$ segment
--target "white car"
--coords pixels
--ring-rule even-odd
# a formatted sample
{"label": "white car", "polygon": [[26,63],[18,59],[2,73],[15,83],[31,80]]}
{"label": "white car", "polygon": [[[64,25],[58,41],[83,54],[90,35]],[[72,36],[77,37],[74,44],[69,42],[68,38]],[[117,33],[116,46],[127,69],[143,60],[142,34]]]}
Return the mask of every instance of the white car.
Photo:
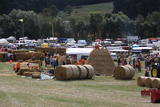
{"label": "white car", "polygon": [[85,47],[87,44],[86,40],[78,40],[77,44],[75,44],[79,47]]}
{"label": "white car", "polygon": [[75,42],[74,38],[68,38],[66,41],[66,46],[71,46],[75,45],[76,41]]}

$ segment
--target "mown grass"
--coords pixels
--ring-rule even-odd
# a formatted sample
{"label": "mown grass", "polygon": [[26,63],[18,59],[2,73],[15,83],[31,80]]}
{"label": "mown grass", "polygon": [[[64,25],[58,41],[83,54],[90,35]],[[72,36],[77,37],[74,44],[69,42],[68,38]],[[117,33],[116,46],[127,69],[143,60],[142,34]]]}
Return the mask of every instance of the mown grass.
{"label": "mown grass", "polygon": [[111,13],[113,10],[113,4],[111,1],[110,3],[106,3],[96,4],[91,5],[81,6],[80,8],[74,9],[72,13],[71,14],[71,15],[84,16],[88,16],[90,13],[95,12],[99,12],[103,14],[106,13]]}
{"label": "mown grass", "polygon": [[[145,101],[149,102],[149,97],[145,98],[144,98],[140,96],[140,91],[145,88],[137,87],[136,83],[136,79],[139,75],[143,75],[143,73],[137,73],[134,79],[135,80],[126,81],[116,80],[112,77],[101,76],[97,77],[96,77],[92,80],[87,80],[67,81],[63,81],[49,80],[41,81],[33,79],[25,78],[20,77],[15,75],[11,76],[0,76],[0,107],[144,107],[154,107],[155,105],[150,103],[146,103]],[[0,63],[0,67],[2,67],[2,69],[0,69],[0,74],[4,73],[13,74],[15,73],[10,69],[7,69],[12,67],[12,65],[3,63]],[[157,107],[160,106],[160,105],[156,105]]]}
{"label": "mown grass", "polygon": [[102,13],[100,14],[110,13],[112,12],[114,7],[112,2],[108,2],[110,3],[104,3],[89,5],[83,5],[77,8],[73,8],[73,10],[71,14],[69,15],[68,15],[63,12],[62,11],[59,15],[63,18],[65,19],[63,20],[69,20],[67,19],[73,18],[79,21],[86,21],[86,23],[89,19],[89,17],[90,13],[97,12]]}

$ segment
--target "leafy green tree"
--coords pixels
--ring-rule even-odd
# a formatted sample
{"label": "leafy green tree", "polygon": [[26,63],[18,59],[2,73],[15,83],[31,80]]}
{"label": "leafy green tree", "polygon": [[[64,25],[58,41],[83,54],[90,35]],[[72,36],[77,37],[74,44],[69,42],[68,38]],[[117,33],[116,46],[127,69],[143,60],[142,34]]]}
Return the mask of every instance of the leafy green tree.
{"label": "leafy green tree", "polygon": [[42,15],[54,17],[58,14],[59,10],[57,9],[55,5],[53,5],[48,8],[44,8],[42,13],[44,14]]}
{"label": "leafy green tree", "polygon": [[101,30],[103,26],[102,25],[103,21],[103,17],[101,13],[97,12],[93,13],[92,14],[91,12],[89,21],[90,27],[90,33],[93,34],[94,38],[101,38],[102,34],[101,36],[102,31]]}

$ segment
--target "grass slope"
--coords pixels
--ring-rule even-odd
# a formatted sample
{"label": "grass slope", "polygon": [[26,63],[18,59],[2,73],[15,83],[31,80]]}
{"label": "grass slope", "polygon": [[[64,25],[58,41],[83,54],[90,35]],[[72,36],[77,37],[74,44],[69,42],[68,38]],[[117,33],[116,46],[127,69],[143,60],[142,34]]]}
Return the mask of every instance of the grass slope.
{"label": "grass slope", "polygon": [[84,20],[88,19],[90,13],[95,12],[99,12],[103,14],[107,13],[111,13],[113,10],[113,3],[111,2],[107,3],[103,3],[90,5],[84,5],[79,7],[81,8],[76,8],[72,11],[71,15],[66,15],[65,13],[61,13],[61,16],[66,19],[71,18],[75,18],[79,20],[83,20],[86,19]]}
{"label": "grass slope", "polygon": [[0,71],[0,107],[153,107],[157,106],[156,107],[160,106],[159,104],[154,104],[147,102],[151,99],[148,98],[150,97],[144,98],[140,96],[140,92],[143,88],[138,87],[136,84],[136,80],[137,76],[142,75],[144,74],[140,73],[137,73],[135,78],[133,79],[135,80],[125,81],[116,80],[112,77],[107,77],[103,76],[101,77],[97,77],[96,76],[94,80],[88,80],[66,81],[62,81],[48,80],[42,81],[26,78],[22,78],[19,76],[14,75],[12,76],[7,76],[1,75],[1,74],[5,72],[7,73],[14,74],[9,68],[11,68],[11,65],[7,65],[2,63],[0,63],[0,67],[4,67]]}
{"label": "grass slope", "polygon": [[75,9],[74,10],[72,13],[72,15],[82,16],[86,16],[90,14],[89,13],[93,12],[97,11],[95,12],[107,13],[111,13],[113,10],[113,3],[111,2],[109,3],[105,3],[90,5],[82,6],[81,8]]}

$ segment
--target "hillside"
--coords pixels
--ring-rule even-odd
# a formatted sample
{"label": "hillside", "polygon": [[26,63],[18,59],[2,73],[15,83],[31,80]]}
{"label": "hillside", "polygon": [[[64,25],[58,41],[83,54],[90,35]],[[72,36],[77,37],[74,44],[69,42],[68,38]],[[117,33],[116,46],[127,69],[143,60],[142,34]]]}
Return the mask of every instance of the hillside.
{"label": "hillside", "polygon": [[85,21],[87,17],[88,19],[89,14],[93,12],[99,12],[103,14],[107,13],[111,13],[113,10],[114,9],[113,2],[108,2],[110,3],[103,3],[97,4],[87,5],[83,5],[78,8],[74,8],[71,14],[72,15],[68,15],[64,13],[61,13],[60,16],[64,18],[75,18],[81,20],[83,20],[85,17]]}
{"label": "hillside", "polygon": [[77,6],[84,5],[95,4],[99,3],[110,2],[114,0],[0,0],[0,14],[6,13],[4,14],[6,14],[10,12],[11,10],[16,9],[28,10],[32,10],[36,12],[41,12],[44,8],[48,8],[53,5],[55,5],[59,10],[63,10],[68,6]]}

